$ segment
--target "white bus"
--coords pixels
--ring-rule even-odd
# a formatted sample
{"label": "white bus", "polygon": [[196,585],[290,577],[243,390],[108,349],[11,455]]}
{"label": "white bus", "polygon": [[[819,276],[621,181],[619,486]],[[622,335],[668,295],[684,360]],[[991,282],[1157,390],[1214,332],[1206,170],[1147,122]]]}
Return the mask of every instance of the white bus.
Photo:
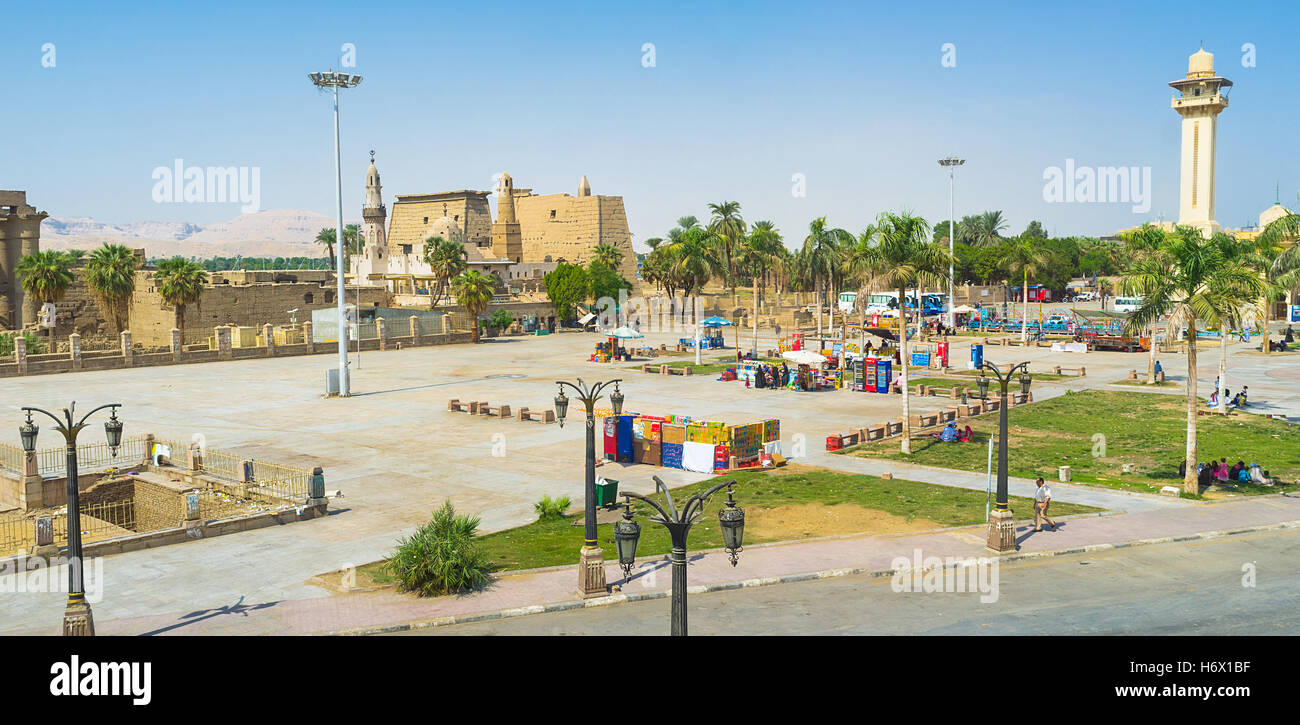
{"label": "white bus", "polygon": [[857,292],[843,292],[839,295],[838,306],[841,311],[847,314],[853,311],[857,295]]}
{"label": "white bus", "polygon": [[1116,297],[1114,300],[1114,311],[1125,313],[1133,313],[1142,303],[1142,297]]}

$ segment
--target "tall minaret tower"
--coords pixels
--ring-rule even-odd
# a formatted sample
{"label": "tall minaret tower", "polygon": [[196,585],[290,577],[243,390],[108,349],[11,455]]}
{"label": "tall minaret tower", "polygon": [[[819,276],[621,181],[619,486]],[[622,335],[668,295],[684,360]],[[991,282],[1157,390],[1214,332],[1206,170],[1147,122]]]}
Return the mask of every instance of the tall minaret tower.
{"label": "tall minaret tower", "polygon": [[386,233],[385,229],[386,209],[382,201],[380,177],[374,162],[375,151],[371,150],[370,154],[371,160],[366,177],[366,196],[362,211],[364,225],[362,232],[363,249],[362,254],[352,257],[350,263],[351,271],[358,283],[374,275],[380,276],[386,273],[387,262]]}
{"label": "tall minaret tower", "polygon": [[365,246],[383,246],[386,242],[385,230],[386,210],[382,200],[380,177],[374,162],[375,153],[372,149],[370,153],[371,162],[367,171],[366,184],[366,196],[363,211],[364,228],[363,233]]}
{"label": "tall minaret tower", "polygon": [[522,244],[521,227],[517,220],[513,192],[513,183],[509,173],[502,173],[497,191],[497,220],[491,225],[492,251],[496,258],[518,263],[522,261]]}
{"label": "tall minaret tower", "polygon": [[1187,77],[1169,83],[1177,92],[1170,104],[1182,117],[1179,224],[1197,227],[1208,237],[1221,229],[1215,219],[1215,187],[1217,116],[1228,106],[1228,90],[1233,84],[1228,79],[1216,76],[1213,66],[1213,55],[1202,48],[1190,56]]}

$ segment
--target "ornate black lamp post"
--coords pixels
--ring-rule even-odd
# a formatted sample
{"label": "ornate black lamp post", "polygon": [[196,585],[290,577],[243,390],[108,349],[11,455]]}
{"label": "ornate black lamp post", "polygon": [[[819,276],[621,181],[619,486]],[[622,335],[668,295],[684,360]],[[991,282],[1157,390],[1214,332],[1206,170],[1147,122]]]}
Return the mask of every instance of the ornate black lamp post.
{"label": "ornate black lamp post", "polygon": [[615,389],[609,398],[615,415],[620,415],[624,398],[618,387],[619,379],[594,384],[589,387],[579,377],[576,384],[558,380],[559,392],[554,401],[557,420],[562,428],[566,419],[569,401],[564,392],[565,385],[577,392],[577,399],[585,405],[586,417],[585,500],[585,540],[580,555],[579,594],[584,598],[598,597],[607,595],[602,553],[597,541],[595,491],[595,426],[594,409],[602,390],[612,384]]}
{"label": "ornate black lamp post", "polygon": [[[681,511],[677,511],[668,488],[658,476],[653,476],[657,488],[663,492],[667,502],[667,511],[652,499],[634,493],[624,492],[622,496],[644,501],[656,509],[661,516],[650,520],[664,526],[670,533],[673,548],[671,553],[672,583],[671,636],[687,636],[686,590],[687,586],[686,539],[691,528],[699,519],[703,512],[703,507],[708,498],[723,487],[728,487],[727,505],[718,515],[726,549],[733,567],[737,565],[742,545],[744,522],[744,510],[736,506],[733,496],[734,479],[716,485],[705,492],[690,497]],[[619,561],[627,578],[635,559],[635,552],[641,528],[632,518],[629,499],[625,503],[624,520],[615,524],[614,534],[619,554]]]}
{"label": "ornate black lamp post", "polygon": [[1008,447],[1008,387],[1015,374],[1020,371],[1019,381],[1022,394],[1028,395],[1032,380],[1028,372],[1028,362],[1022,362],[1010,368],[1005,377],[996,365],[984,361],[980,367],[982,373],[977,382],[981,399],[987,399],[990,380],[984,375],[983,370],[991,370],[1000,384],[998,465],[997,488],[995,507],[990,517],[987,541],[987,547],[994,552],[1003,553],[1015,550],[1014,520],[1008,505],[1008,476],[1007,469]]}
{"label": "ornate black lamp post", "polygon": [[115,457],[121,444],[123,425],[116,417],[116,409],[122,404],[107,404],[94,409],[75,422],[75,402],[62,410],[62,418],[37,407],[22,407],[27,414],[27,422],[19,428],[23,450],[29,453],[35,452],[39,427],[33,423],[32,412],[39,412],[54,420],[66,443],[66,497],[68,544],[68,598],[63,621],[63,636],[94,636],[93,617],[89,603],[85,600],[79,503],[77,446],[76,441],[78,433],[86,427],[85,421],[97,411],[107,408],[111,409],[111,418],[104,425],[108,444]]}

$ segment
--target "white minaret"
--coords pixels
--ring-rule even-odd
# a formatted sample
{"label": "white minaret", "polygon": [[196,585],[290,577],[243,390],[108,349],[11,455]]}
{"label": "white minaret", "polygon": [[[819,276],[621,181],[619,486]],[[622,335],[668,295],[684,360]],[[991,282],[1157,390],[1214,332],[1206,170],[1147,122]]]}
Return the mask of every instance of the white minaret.
{"label": "white minaret", "polygon": [[351,271],[359,284],[373,275],[382,275],[387,272],[386,235],[385,228],[386,210],[382,200],[380,177],[374,162],[374,151],[370,151],[371,162],[366,174],[366,196],[362,211],[363,219],[363,253],[350,258]]}
{"label": "white minaret", "polygon": [[1179,224],[1197,227],[1208,237],[1221,229],[1215,219],[1215,187],[1217,115],[1228,107],[1228,89],[1234,84],[1225,78],[1216,76],[1213,66],[1213,55],[1202,48],[1190,56],[1187,77],[1169,83],[1177,92],[1170,104],[1182,117]]}

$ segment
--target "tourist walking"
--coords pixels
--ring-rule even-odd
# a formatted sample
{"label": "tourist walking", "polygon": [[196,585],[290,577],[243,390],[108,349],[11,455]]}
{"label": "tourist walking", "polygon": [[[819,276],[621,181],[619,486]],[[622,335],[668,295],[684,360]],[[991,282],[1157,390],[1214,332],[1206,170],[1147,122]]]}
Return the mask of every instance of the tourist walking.
{"label": "tourist walking", "polygon": [[1037,489],[1035,493],[1035,531],[1041,532],[1043,522],[1046,521],[1050,526],[1052,531],[1056,530],[1057,526],[1055,521],[1047,516],[1047,511],[1051,498],[1051,492],[1050,487],[1046,485],[1043,477],[1038,477],[1036,480]]}

